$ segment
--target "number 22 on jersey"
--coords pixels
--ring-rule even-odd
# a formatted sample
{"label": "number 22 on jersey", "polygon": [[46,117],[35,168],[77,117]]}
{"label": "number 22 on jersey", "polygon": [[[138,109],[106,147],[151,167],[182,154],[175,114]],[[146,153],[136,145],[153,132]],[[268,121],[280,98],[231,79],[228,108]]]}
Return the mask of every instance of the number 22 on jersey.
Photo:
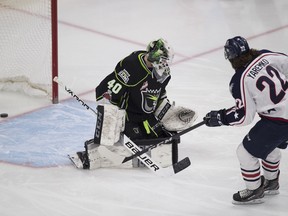
{"label": "number 22 on jersey", "polygon": [[[260,76],[256,83],[256,87],[261,91],[262,91],[267,87],[269,88],[270,97],[271,101],[275,104],[279,103],[284,97],[286,95],[286,91],[288,88],[288,83],[287,81],[282,79],[279,73],[275,68],[270,65],[266,67],[266,71],[269,76]],[[274,78],[272,77],[276,76],[276,81],[278,81],[281,83],[275,83],[272,78]],[[276,87],[281,87],[281,89],[279,93],[276,92]],[[265,82],[268,86],[265,86],[264,84]]]}

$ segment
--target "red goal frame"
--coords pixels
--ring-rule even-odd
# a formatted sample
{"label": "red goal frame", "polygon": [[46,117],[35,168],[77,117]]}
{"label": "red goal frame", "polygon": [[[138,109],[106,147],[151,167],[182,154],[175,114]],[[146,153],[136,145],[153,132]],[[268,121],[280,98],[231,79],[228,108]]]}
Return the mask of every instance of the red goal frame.
{"label": "red goal frame", "polygon": [[52,81],[51,79],[52,85],[52,102],[53,104],[57,104],[59,101],[58,85],[57,83],[53,81],[54,76],[58,76],[58,13],[57,0],[51,0],[51,27],[52,35],[51,33],[52,39],[52,68],[51,74],[52,73]]}

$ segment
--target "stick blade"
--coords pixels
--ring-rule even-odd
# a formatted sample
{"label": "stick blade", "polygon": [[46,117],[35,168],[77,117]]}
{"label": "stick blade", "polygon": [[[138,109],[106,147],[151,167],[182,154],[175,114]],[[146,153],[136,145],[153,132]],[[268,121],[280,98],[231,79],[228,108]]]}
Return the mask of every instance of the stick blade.
{"label": "stick blade", "polygon": [[174,172],[175,174],[185,169],[191,165],[191,162],[189,158],[187,157],[185,157],[185,158],[178,162],[174,164],[173,165]]}

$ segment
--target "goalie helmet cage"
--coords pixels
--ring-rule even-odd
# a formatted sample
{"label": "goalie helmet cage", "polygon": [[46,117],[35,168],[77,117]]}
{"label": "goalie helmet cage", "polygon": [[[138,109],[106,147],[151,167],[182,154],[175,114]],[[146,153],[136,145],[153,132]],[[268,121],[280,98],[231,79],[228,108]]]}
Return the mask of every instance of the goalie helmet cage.
{"label": "goalie helmet cage", "polygon": [[57,0],[0,0],[0,87],[0,91],[16,91],[33,96],[46,96],[50,97],[53,103],[58,103],[58,84],[53,82],[53,78],[58,75],[58,35]]}

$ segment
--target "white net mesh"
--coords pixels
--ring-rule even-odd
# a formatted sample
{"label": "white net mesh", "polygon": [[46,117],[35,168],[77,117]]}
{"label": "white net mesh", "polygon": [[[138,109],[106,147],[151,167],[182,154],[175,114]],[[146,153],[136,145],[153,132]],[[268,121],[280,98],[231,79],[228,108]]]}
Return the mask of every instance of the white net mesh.
{"label": "white net mesh", "polygon": [[0,90],[9,91],[18,91],[23,92],[29,95],[47,95],[51,96],[52,90],[52,69],[51,22],[51,8],[50,0],[0,0]]}

